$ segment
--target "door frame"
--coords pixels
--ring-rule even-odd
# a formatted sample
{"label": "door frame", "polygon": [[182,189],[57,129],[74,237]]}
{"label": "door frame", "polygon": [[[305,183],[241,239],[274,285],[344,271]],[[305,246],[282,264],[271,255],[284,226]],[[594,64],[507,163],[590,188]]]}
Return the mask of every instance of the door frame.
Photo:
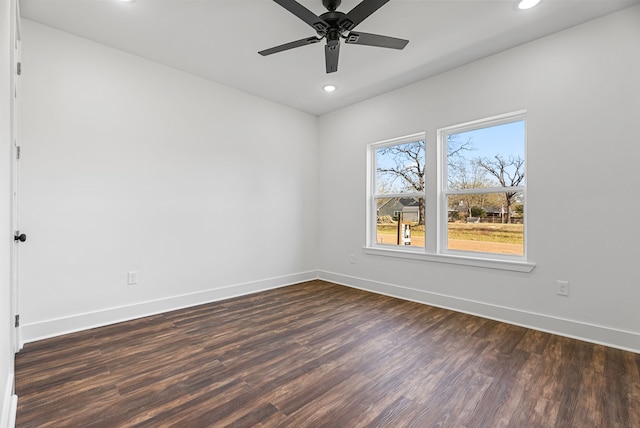
{"label": "door frame", "polygon": [[[19,2],[12,2],[11,57],[12,70],[11,77],[11,99],[10,106],[11,122],[10,126],[11,140],[11,160],[10,171],[11,177],[10,181],[11,201],[11,219],[12,235],[19,230],[19,169],[20,147],[20,76],[19,69],[21,62],[21,32]],[[20,351],[23,346],[20,327],[18,322],[19,318],[19,242],[14,239],[10,254],[10,278],[11,320],[14,324],[12,339],[14,352]]]}

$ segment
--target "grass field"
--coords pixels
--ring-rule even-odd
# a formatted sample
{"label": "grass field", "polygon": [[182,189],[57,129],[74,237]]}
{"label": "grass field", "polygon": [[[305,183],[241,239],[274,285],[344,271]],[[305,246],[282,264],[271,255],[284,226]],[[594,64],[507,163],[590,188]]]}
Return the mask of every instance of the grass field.
{"label": "grass field", "polygon": [[[524,229],[522,224],[463,223],[448,223],[448,248],[456,250],[518,255],[522,255],[524,247]],[[397,239],[397,224],[384,224],[377,227],[377,243],[396,245]],[[425,226],[411,226],[411,246],[423,247],[425,242]]]}
{"label": "grass field", "polygon": [[471,240],[480,241],[506,243],[522,245],[524,240],[523,228],[523,224],[502,224],[480,223],[449,223],[448,238],[450,239]]}

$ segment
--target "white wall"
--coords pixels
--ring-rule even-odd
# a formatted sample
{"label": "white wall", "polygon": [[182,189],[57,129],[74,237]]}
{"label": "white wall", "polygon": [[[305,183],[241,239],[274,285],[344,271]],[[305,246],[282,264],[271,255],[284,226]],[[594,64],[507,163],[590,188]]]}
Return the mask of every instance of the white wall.
{"label": "white wall", "polygon": [[[640,275],[637,267],[640,237],[638,226],[640,171],[640,10],[637,6],[516,48],[324,116],[320,118],[320,211],[319,248],[321,277],[346,284],[447,307],[634,350],[640,352]],[[528,274],[381,257],[361,253],[365,240],[365,158],[366,144],[421,131],[427,132],[428,144],[435,144],[437,128],[523,109],[528,110],[528,258],[538,265]],[[428,195],[435,197],[436,159],[428,159]],[[555,295],[556,279],[570,280],[571,294],[568,298]],[[428,206],[427,233],[435,233],[435,203]],[[349,254],[357,254],[357,264],[349,264]],[[335,207],[340,207],[340,215],[336,216]]]}
{"label": "white wall", "polygon": [[[25,341],[160,311],[310,279],[316,276],[317,118],[301,112],[171,69],[24,19],[23,24],[23,144],[21,166],[21,228],[30,236],[21,253],[20,311]],[[127,285],[127,271],[139,271],[140,285]]]}
{"label": "white wall", "polygon": [[[311,278],[319,265],[321,277],[340,283],[640,351],[639,275],[633,265],[638,254],[636,222],[640,129],[637,123],[640,110],[640,7],[635,7],[499,54],[325,116],[316,118],[25,20],[24,24],[22,228],[30,237],[21,254],[21,312],[26,340]],[[538,266],[529,274],[363,255],[365,239],[365,150],[368,143],[426,130],[429,144],[434,144],[436,128],[521,109],[528,109],[528,257]],[[555,296],[555,279],[571,281],[570,297]],[[140,285],[126,286],[126,271],[140,271]],[[435,183],[435,159],[429,159],[428,183]],[[430,205],[428,212],[432,231],[436,208]],[[349,264],[351,252],[357,255],[357,264]],[[577,207],[587,214],[569,216]]]}
{"label": "white wall", "polygon": [[12,337],[10,275],[10,246],[12,242],[11,235],[11,208],[10,204],[11,196],[10,185],[11,175],[10,171],[11,135],[11,88],[12,52],[11,36],[12,22],[12,8],[16,6],[14,1],[1,1],[0,6],[0,178],[0,225],[0,290],[0,427],[12,426],[15,414],[14,386],[14,359]]}

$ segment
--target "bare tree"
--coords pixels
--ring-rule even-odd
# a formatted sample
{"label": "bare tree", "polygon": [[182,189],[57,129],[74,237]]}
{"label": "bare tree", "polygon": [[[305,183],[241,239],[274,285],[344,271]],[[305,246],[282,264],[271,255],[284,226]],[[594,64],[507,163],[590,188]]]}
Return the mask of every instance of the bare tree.
{"label": "bare tree", "polygon": [[461,164],[459,163],[467,161],[463,154],[468,151],[472,151],[476,150],[470,137],[467,141],[461,141],[458,139],[458,135],[455,134],[451,135],[447,135],[447,162],[450,167]]}
{"label": "bare tree", "polygon": [[[498,153],[491,159],[484,157],[480,157],[475,160],[476,164],[487,171],[490,175],[494,176],[502,187],[513,187],[518,186],[524,181],[524,160],[519,156],[510,156],[506,159]],[[519,192],[515,191],[505,192],[507,223],[511,223],[511,206],[515,198]]]}
{"label": "bare tree", "polygon": [[[460,141],[457,134],[447,135],[447,174],[448,188],[458,190],[485,187],[486,177],[486,171],[470,160],[465,156],[466,152],[476,151],[471,138],[466,141]],[[450,207],[463,205],[465,209],[468,217],[472,216],[471,209],[474,206],[482,206],[482,195],[468,194],[465,195],[453,196],[449,198]]]}
{"label": "bare tree", "polygon": [[[386,159],[388,164],[377,167],[377,172],[388,178],[387,185],[390,189],[396,189],[401,191],[424,192],[425,184],[425,144],[423,140],[410,143],[396,145],[378,149],[376,153]],[[424,226],[424,197],[420,197],[418,201],[419,205],[418,211],[419,215],[418,223]]]}
{"label": "bare tree", "polygon": [[[456,160],[449,159],[448,171],[447,176],[449,189],[454,189],[458,190],[479,188],[487,186],[486,170],[474,162],[469,162],[463,158]],[[485,194],[462,194],[464,195],[450,196],[450,204],[464,206],[468,217],[472,216],[471,210],[473,206],[483,207],[485,203]]]}

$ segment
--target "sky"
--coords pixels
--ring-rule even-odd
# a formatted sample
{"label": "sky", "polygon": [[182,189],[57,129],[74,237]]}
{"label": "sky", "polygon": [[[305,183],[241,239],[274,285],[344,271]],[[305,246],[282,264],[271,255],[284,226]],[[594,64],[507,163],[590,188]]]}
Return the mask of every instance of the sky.
{"label": "sky", "polygon": [[525,121],[521,121],[513,122],[496,126],[455,134],[459,141],[466,141],[471,139],[475,150],[465,157],[475,158],[480,156],[485,157],[492,158],[495,154],[500,153],[505,157],[511,154],[515,157],[519,156],[524,160]]}
{"label": "sky", "polygon": [[[459,183],[461,178],[465,181],[475,180],[473,161],[479,158],[485,158],[488,164],[493,164],[493,170],[498,171],[495,155],[499,154],[506,164],[504,177],[507,184],[514,184],[512,180],[525,172],[511,164],[510,159],[525,160],[525,120],[512,122],[449,135],[457,143],[470,142],[472,146],[467,150],[459,151],[459,156],[465,160],[467,174],[460,176],[460,169],[448,170],[450,184]],[[490,181],[492,186],[500,186],[499,182],[490,174],[485,171],[485,178]],[[455,184],[456,189],[460,184]],[[524,185],[524,181],[519,184]],[[464,184],[464,188],[469,184]]]}
{"label": "sky", "polygon": [[[484,157],[492,160],[496,154],[501,154],[506,161],[511,157],[525,159],[525,120],[518,121],[449,135],[459,142],[471,142],[472,146],[469,150],[459,152],[467,160],[466,164],[470,165],[470,161],[479,157]],[[405,182],[399,177],[387,174],[378,174],[377,191],[383,193],[402,191]],[[376,167],[392,167],[395,163],[391,155],[383,156],[377,151]],[[511,174],[516,170],[512,168],[507,169]],[[424,157],[424,148],[421,153]]]}

